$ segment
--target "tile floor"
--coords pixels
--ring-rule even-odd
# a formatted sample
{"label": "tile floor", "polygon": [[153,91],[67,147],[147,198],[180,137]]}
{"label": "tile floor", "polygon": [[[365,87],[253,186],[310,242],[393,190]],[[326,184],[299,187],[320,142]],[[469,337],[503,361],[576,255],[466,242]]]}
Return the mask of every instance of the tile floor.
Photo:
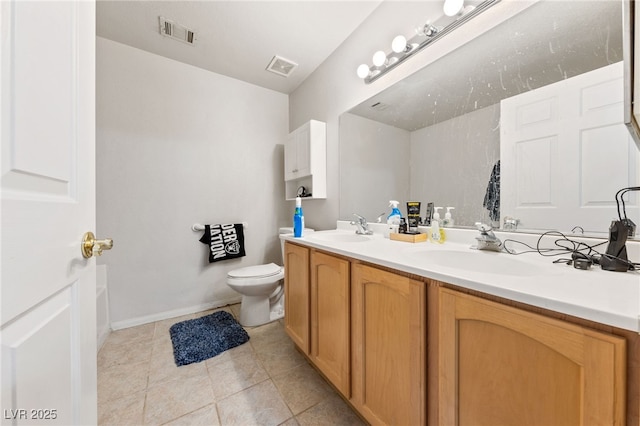
{"label": "tile floor", "polygon": [[[98,425],[247,425],[363,425],[362,421],[300,354],[284,331],[282,320],[258,327],[248,328],[249,342],[202,362],[180,367],[175,366],[169,332],[170,326],[177,322],[209,314],[214,311],[165,320],[112,332],[98,354]],[[238,318],[239,304],[223,308]]]}

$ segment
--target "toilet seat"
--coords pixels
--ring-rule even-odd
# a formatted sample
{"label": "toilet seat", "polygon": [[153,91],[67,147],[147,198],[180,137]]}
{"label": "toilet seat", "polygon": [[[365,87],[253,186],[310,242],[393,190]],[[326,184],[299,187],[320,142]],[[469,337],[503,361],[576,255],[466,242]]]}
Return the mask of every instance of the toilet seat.
{"label": "toilet seat", "polygon": [[278,281],[284,278],[284,268],[273,263],[251,266],[230,271],[227,275],[227,282],[236,285],[253,285],[271,283]]}

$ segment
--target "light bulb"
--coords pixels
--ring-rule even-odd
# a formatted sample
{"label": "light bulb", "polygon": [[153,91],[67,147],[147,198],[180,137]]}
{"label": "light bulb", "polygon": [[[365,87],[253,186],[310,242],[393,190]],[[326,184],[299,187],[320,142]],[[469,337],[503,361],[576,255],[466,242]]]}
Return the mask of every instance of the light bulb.
{"label": "light bulb", "polygon": [[397,35],[392,41],[392,48],[393,52],[398,53],[404,52],[405,51],[407,46],[407,42],[406,38],[402,35]]}
{"label": "light bulb", "polygon": [[378,51],[374,53],[372,60],[373,64],[378,67],[384,65],[384,64],[386,60],[386,54],[382,51]]}
{"label": "light bulb", "polygon": [[360,64],[357,69],[357,73],[358,77],[362,79],[366,78],[369,74],[370,70],[368,65],[364,64]]}
{"label": "light bulb", "polygon": [[462,11],[464,3],[464,0],[445,0],[443,7],[444,14],[450,17],[457,15],[458,13]]}

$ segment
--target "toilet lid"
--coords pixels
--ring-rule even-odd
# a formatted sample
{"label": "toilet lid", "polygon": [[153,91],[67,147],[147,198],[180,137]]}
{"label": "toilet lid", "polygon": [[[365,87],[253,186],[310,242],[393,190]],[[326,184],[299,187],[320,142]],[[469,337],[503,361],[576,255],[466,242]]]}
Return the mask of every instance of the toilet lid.
{"label": "toilet lid", "polygon": [[279,274],[282,270],[281,266],[279,266],[273,263],[266,264],[253,266],[241,268],[228,272],[229,277],[239,278],[262,277],[270,276]]}

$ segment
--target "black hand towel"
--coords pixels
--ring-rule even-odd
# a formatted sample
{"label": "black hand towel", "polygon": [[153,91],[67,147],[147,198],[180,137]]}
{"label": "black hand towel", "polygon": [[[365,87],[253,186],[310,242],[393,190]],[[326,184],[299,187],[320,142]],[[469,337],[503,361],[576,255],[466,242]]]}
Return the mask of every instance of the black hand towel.
{"label": "black hand towel", "polygon": [[246,255],[244,245],[243,225],[241,223],[237,224],[227,224],[205,225],[205,230],[203,235],[199,241],[209,246],[209,263],[242,257]]}
{"label": "black hand towel", "polygon": [[500,221],[500,160],[493,167],[488,185],[487,186],[486,192],[483,204],[484,207],[489,210],[489,215],[492,221]]}

